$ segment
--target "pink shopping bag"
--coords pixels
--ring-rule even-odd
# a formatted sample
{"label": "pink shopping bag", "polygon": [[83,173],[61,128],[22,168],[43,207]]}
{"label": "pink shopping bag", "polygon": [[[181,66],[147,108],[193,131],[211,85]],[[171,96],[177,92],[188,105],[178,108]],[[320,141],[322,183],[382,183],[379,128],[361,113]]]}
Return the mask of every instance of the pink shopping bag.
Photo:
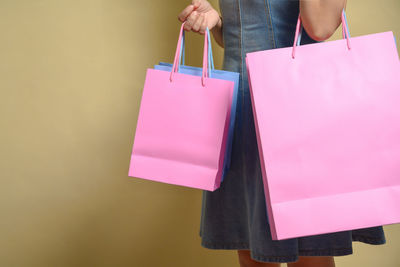
{"label": "pink shopping bag", "polygon": [[273,239],[277,240],[399,223],[400,219],[400,64],[392,31],[350,38],[343,13],[341,20],[345,39],[299,46],[296,46],[300,25],[299,17],[293,47],[248,53],[246,59],[261,163],[268,215]]}
{"label": "pink shopping bag", "polygon": [[234,83],[230,81],[208,78],[207,45],[209,36],[205,33],[203,60],[203,73],[201,77],[177,72],[179,63],[179,56],[184,23],[183,22],[180,32],[172,72],[167,71],[148,69],[146,76],[132,151],[129,169],[129,176],[161,182],[213,191],[220,186],[227,136],[229,128],[230,114]]}

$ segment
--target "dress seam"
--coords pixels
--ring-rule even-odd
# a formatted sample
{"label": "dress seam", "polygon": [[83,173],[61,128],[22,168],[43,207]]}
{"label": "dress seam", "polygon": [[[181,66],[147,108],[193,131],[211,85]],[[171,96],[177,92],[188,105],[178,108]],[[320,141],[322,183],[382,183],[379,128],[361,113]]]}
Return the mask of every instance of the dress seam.
{"label": "dress seam", "polygon": [[[242,27],[243,27],[241,4],[241,0],[237,0],[237,5],[239,18],[240,30],[240,43],[239,41],[240,49],[240,59],[241,61],[240,68],[242,95],[242,106],[243,108],[241,112],[241,117],[242,127],[243,125],[245,120],[245,116],[244,115],[247,111],[245,107],[245,98],[244,75],[244,71],[246,67],[246,71],[247,73],[247,68],[246,64],[243,64],[243,54],[245,50],[243,43],[243,31]],[[245,154],[244,143],[245,143],[242,139],[241,146],[242,146],[241,153],[243,166],[242,170],[242,174],[245,178],[244,177],[244,182],[247,178],[247,168],[245,159],[246,153]],[[251,232],[249,214],[246,215],[247,221],[247,229],[249,233]],[[240,130],[242,131],[242,135],[241,133],[242,138],[246,138],[243,135],[243,126]],[[247,207],[250,205],[249,204],[246,197],[246,205]],[[246,210],[247,214],[248,212],[248,208]],[[243,186],[246,186],[245,182]]]}
{"label": "dress seam", "polygon": [[350,255],[354,252],[352,247],[337,248],[329,249],[298,249],[298,255],[286,255],[268,256],[260,254],[251,250],[249,244],[244,242],[234,242],[222,244],[223,243],[210,242],[202,240],[201,244],[203,248],[218,250],[250,250],[251,258],[254,260],[264,262],[288,262],[297,261],[299,256],[341,256]]}
{"label": "dress seam", "polygon": [[[265,0],[264,2],[265,8],[267,14],[265,14],[269,17],[270,23],[267,23],[267,27],[269,28],[269,34],[272,38],[274,48],[276,48],[277,47],[275,35],[274,31],[273,27],[274,28],[271,12],[270,4],[269,0]],[[268,4],[268,8],[267,6]]]}
{"label": "dress seam", "polygon": [[[241,0],[237,0],[237,9],[239,17],[239,21],[240,27],[239,26],[240,33],[239,35],[240,39],[239,44],[240,58],[241,62],[240,67],[240,79],[242,91],[242,95],[241,99],[242,103],[242,108],[244,105],[244,87],[243,76],[244,78],[243,69],[243,48],[242,23],[241,10],[240,6],[241,4]],[[241,121],[243,125],[243,114],[244,112],[242,110],[241,115]],[[244,153],[242,153],[242,162],[244,162]],[[243,142],[241,142],[242,148],[243,146]]]}
{"label": "dress seam", "polygon": [[377,239],[378,238],[373,238],[358,236],[352,236],[352,241],[356,241],[365,243],[373,245],[377,245],[386,244],[386,240],[385,238],[381,238]]}

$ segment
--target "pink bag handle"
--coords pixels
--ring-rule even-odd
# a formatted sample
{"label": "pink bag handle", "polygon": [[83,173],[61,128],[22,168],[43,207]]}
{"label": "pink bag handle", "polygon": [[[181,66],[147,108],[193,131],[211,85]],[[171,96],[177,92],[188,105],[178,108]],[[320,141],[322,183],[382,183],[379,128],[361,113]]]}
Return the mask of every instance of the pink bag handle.
{"label": "pink bag handle", "polygon": [[[206,30],[204,40],[203,61],[202,77],[201,78],[203,88],[205,85],[205,78],[209,78],[209,74],[207,70],[208,68],[208,41],[209,35],[208,37],[208,33]],[[174,62],[170,76],[170,80],[172,83],[172,80],[174,73],[178,72],[179,60],[180,58],[182,37],[183,35],[184,26],[186,22],[183,22],[181,26],[179,37],[175,54]]]}
{"label": "pink bag handle", "polygon": [[[341,15],[342,25],[342,36],[343,40],[345,37],[347,41],[347,46],[349,50],[351,49],[350,42],[350,37],[346,21],[344,8]],[[295,56],[296,47],[299,36],[300,27],[301,23],[301,18],[299,13],[296,29],[295,36],[293,46],[292,53],[292,57],[294,60]]]}

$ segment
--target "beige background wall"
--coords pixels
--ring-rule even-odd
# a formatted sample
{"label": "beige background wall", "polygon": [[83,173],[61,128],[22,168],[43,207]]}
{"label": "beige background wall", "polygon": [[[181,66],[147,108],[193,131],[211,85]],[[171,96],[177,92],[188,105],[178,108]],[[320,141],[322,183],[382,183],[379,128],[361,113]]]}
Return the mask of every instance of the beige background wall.
{"label": "beige background wall", "polygon": [[[172,62],[179,26],[177,14],[189,1],[141,0],[0,0],[0,259],[0,267],[73,267],[108,266],[113,267],[140,266],[238,266],[234,251],[211,251],[201,247],[198,235],[201,200],[201,191],[127,177],[128,167],[146,68],[151,67],[159,60]],[[393,30],[400,44],[400,2],[396,0],[373,1],[369,0],[349,0],[348,10],[349,26],[353,36],[389,30]],[[385,226],[388,243],[382,246],[370,246],[354,242],[354,256],[337,258],[338,266],[370,266],[391,267],[400,266],[400,225]],[[187,63],[194,65],[200,64],[202,37],[191,33],[188,37]],[[214,43],[217,66],[221,66],[222,52]]]}

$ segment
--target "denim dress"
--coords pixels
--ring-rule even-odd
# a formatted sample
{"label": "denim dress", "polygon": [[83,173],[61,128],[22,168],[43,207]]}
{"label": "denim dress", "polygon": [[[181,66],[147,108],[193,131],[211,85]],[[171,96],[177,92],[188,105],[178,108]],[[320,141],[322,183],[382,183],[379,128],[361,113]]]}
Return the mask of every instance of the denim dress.
{"label": "denim dress", "polygon": [[[297,261],[299,256],[336,256],[353,254],[352,240],[374,245],[386,243],[383,226],[282,240],[272,240],[268,220],[268,216],[265,201],[263,184],[249,89],[245,60],[246,53],[257,51],[291,46],[293,43],[296,24],[299,11],[299,0],[219,0],[223,23],[224,56],[223,69],[240,73],[239,88],[236,117],[233,139],[231,165],[220,188],[213,192],[203,191],[202,202],[200,232],[202,246],[209,249],[250,250],[252,259],[263,262],[292,262]],[[303,30],[301,44],[315,43]]]}

